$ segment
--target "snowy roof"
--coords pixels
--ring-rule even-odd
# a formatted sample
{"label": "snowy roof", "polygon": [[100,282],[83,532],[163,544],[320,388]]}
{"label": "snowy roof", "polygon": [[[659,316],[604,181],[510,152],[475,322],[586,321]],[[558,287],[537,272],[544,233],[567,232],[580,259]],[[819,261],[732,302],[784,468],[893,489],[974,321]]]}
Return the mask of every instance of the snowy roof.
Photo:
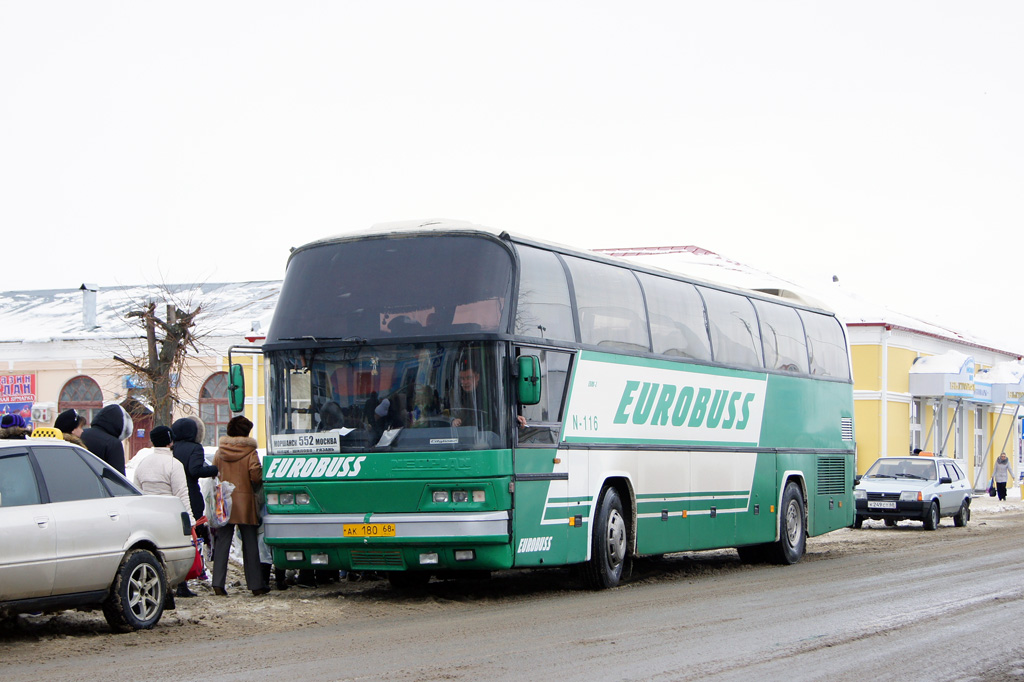
{"label": "snowy roof", "polygon": [[1009,361],[998,363],[990,369],[982,370],[976,374],[976,380],[982,383],[999,384],[1018,385],[1024,382],[1024,364],[1019,361]]}
{"label": "snowy roof", "polygon": [[822,286],[806,286],[731,260],[713,252],[694,246],[668,246],[662,247],[620,248],[597,250],[602,254],[620,257],[644,266],[658,268],[689,277],[733,287],[778,295],[832,311],[847,325],[886,325],[1012,355],[1018,353],[994,348],[990,342],[935,323],[929,322],[864,299],[842,289],[838,282]]}
{"label": "snowy roof", "polygon": [[971,356],[954,350],[950,350],[942,354],[930,356],[920,356],[916,358],[910,370],[911,374],[919,373],[928,374],[960,374],[971,361]]}
{"label": "snowy roof", "polygon": [[157,313],[162,319],[165,314],[165,304],[170,303],[189,310],[201,305],[201,312],[196,318],[196,333],[217,337],[240,336],[250,332],[254,321],[259,321],[263,329],[267,328],[280,292],[281,280],[237,283],[209,283],[185,285],[146,285],[100,288],[96,295],[96,326],[86,330],[83,312],[85,292],[80,289],[17,291],[0,292],[0,342],[47,342],[51,341],[125,338],[139,336],[139,328],[128,323],[125,316],[129,311],[142,309],[149,300],[157,302]]}

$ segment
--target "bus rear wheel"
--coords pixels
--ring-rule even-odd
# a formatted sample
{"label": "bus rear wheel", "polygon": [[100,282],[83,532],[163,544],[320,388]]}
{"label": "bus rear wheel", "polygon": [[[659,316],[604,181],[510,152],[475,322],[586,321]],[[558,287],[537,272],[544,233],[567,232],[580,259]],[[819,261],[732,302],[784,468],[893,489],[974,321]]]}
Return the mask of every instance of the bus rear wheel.
{"label": "bus rear wheel", "polygon": [[805,552],[807,534],[805,509],[803,496],[800,487],[795,482],[791,481],[785,485],[780,510],[779,540],[774,544],[774,559],[777,563],[789,565],[800,561]]}
{"label": "bus rear wheel", "polygon": [[628,546],[628,535],[621,500],[615,488],[607,488],[602,495],[595,519],[592,543],[591,559],[583,567],[581,572],[584,585],[591,589],[605,589],[617,586],[622,578]]}

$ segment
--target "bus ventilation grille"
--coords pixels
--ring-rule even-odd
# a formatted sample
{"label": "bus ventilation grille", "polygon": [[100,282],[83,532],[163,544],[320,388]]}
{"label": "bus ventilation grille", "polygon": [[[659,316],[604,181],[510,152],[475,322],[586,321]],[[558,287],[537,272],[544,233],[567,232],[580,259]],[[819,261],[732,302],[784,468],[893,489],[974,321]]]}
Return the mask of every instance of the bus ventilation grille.
{"label": "bus ventilation grille", "polygon": [[846,491],[846,484],[845,457],[819,457],[818,464],[817,494],[822,495],[843,495]]}
{"label": "bus ventilation grille", "polygon": [[841,418],[841,436],[843,441],[853,441],[854,437],[853,418]]}
{"label": "bus ventilation grille", "polygon": [[405,568],[404,561],[400,550],[378,550],[364,549],[351,551],[350,556],[353,569],[366,570],[394,568]]}

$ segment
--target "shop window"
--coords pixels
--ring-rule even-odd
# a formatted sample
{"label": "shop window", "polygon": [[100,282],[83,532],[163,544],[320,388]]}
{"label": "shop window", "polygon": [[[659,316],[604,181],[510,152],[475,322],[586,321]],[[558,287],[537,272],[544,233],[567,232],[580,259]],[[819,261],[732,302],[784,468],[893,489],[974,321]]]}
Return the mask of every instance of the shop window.
{"label": "shop window", "polygon": [[985,435],[984,424],[985,408],[981,407],[977,407],[974,411],[975,412],[974,427],[974,462],[975,466],[979,467],[983,466],[985,457]]}
{"label": "shop window", "polygon": [[210,376],[203,385],[199,395],[199,408],[200,418],[204,422],[205,430],[203,445],[216,446],[221,436],[226,436],[227,423],[230,419],[231,415],[228,405],[228,374],[224,372],[219,372]]}
{"label": "shop window", "polygon": [[910,404],[910,448],[912,453],[916,449],[923,449],[922,440],[922,426],[923,400],[919,398],[914,398]]}
{"label": "shop window", "polygon": [[58,413],[72,408],[87,419],[87,425],[91,425],[94,414],[103,407],[103,400],[102,391],[97,383],[89,377],[83,375],[74,377],[65,384],[59,395],[58,408]]}

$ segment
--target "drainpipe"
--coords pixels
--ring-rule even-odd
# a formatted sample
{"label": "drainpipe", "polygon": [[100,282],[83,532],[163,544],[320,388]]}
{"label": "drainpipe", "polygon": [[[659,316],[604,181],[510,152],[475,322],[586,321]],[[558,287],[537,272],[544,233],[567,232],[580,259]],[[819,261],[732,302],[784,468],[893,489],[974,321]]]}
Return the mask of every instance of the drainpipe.
{"label": "drainpipe", "polygon": [[98,289],[97,285],[88,283],[83,283],[80,288],[83,293],[83,326],[86,331],[91,331],[97,327],[97,293]]}
{"label": "drainpipe", "polygon": [[884,457],[888,455],[887,451],[888,439],[888,341],[892,333],[890,328],[887,324],[883,329],[882,340],[882,364],[881,368],[882,374],[881,397],[881,432],[882,436],[881,449],[881,456]]}

